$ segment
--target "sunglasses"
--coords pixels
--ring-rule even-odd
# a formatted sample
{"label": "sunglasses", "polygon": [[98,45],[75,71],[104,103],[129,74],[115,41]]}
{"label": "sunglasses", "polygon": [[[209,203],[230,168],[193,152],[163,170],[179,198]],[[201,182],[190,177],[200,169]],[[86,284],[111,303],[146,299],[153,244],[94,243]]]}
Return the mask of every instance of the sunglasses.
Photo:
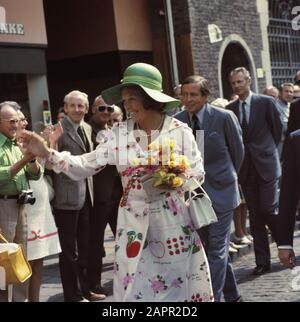
{"label": "sunglasses", "polygon": [[98,106],[98,111],[100,112],[104,112],[106,110],[110,113],[114,112],[114,107],[112,106]]}

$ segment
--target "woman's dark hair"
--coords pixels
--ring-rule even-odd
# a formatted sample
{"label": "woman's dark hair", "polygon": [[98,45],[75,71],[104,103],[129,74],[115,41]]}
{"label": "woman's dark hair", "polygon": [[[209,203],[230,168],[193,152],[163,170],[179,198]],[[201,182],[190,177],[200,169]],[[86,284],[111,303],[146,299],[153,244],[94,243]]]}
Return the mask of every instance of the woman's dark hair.
{"label": "woman's dark hair", "polygon": [[151,98],[143,89],[138,86],[127,86],[135,90],[136,94],[142,101],[143,105],[146,110],[153,110],[159,112],[163,112],[165,105],[164,103],[158,102]]}

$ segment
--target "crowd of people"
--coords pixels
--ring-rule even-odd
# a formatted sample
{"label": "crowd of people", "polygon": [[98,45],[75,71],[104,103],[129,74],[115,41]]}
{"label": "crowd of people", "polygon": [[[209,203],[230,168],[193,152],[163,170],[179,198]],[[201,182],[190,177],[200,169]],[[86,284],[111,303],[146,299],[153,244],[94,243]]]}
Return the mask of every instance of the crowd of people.
{"label": "crowd of people", "polygon": [[[268,87],[262,95],[251,92],[251,76],[247,69],[239,67],[231,71],[229,79],[233,94],[230,102],[220,98],[209,103],[210,91],[208,80],[198,74],[190,76],[174,89],[174,98],[162,93],[162,78],[158,69],[149,64],[137,63],[126,68],[121,83],[105,90],[94,99],[88,123],[84,120],[89,111],[88,95],[75,89],[65,96],[63,108],[58,111],[57,124],[34,132],[26,130],[27,122],[18,103],[6,101],[0,104],[0,230],[9,241],[21,243],[26,250],[34,273],[28,282],[13,286],[13,301],[38,301],[42,275],[43,257],[59,253],[59,266],[65,302],[99,301],[106,298],[107,292],[101,284],[102,260],[105,255],[104,240],[105,227],[109,224],[116,240],[113,285],[113,294],[116,301],[181,301],[214,301],[241,302],[243,298],[239,291],[229,253],[240,246],[253,244],[255,256],[253,275],[262,275],[272,270],[268,235],[270,231],[278,247],[279,260],[288,268],[295,267],[295,255],[293,249],[293,230],[299,197],[300,172],[297,166],[300,159],[300,111],[297,87],[300,82],[300,71],[296,74],[295,83],[283,83],[280,88]],[[181,184],[176,183],[164,189],[155,188],[158,192],[155,198],[147,191],[144,181],[154,167],[153,148],[167,140],[177,155],[187,158],[189,167]],[[186,198],[193,182],[201,183],[204,179],[203,188],[211,199],[218,221],[200,229],[193,227]],[[28,192],[32,189],[35,202],[28,197],[25,202],[20,202],[20,194]],[[7,301],[7,291],[0,291],[0,301]],[[230,240],[232,220],[235,225],[234,240]],[[160,151],[159,159],[162,163],[165,155]],[[250,232],[246,226],[247,216],[250,223]],[[168,166],[176,160],[167,159]]]}

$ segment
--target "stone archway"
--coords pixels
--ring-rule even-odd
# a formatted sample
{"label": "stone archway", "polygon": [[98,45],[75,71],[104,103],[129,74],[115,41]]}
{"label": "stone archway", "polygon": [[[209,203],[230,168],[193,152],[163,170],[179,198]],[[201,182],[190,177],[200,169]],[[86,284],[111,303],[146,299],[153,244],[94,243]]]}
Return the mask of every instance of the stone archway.
{"label": "stone archway", "polygon": [[229,100],[232,92],[229,82],[228,78],[230,71],[237,67],[244,67],[248,69],[251,75],[252,81],[251,90],[256,91],[258,87],[257,86],[256,70],[253,57],[249,48],[244,40],[240,36],[236,35],[230,35],[224,40],[220,50],[219,57],[219,66],[218,70],[219,78],[219,82],[220,96]]}

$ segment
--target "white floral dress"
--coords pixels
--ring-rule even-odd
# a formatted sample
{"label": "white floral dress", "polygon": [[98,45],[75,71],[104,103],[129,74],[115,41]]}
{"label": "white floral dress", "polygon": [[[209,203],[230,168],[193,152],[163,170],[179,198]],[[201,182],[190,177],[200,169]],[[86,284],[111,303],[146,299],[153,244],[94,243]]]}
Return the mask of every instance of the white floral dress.
{"label": "white floral dress", "polygon": [[[198,235],[193,227],[183,199],[184,191],[183,187],[166,194],[160,200],[149,202],[141,182],[142,170],[132,164],[134,158],[147,158],[147,151],[142,150],[138,142],[138,138],[133,135],[133,121],[121,122],[111,130],[105,132],[102,141],[94,152],[80,156],[72,156],[67,152],[60,153],[53,151],[49,159],[55,171],[63,171],[74,179],[78,179],[96,173],[104,164],[115,164],[121,176],[124,191],[119,208],[117,228],[114,271],[114,297],[116,301],[176,302],[183,301],[213,301],[213,296],[208,263],[200,240]],[[187,155],[191,164],[190,176],[199,177],[204,173],[201,156],[191,131],[186,125],[166,115],[162,131],[156,140],[168,137],[176,141],[175,152]]]}

